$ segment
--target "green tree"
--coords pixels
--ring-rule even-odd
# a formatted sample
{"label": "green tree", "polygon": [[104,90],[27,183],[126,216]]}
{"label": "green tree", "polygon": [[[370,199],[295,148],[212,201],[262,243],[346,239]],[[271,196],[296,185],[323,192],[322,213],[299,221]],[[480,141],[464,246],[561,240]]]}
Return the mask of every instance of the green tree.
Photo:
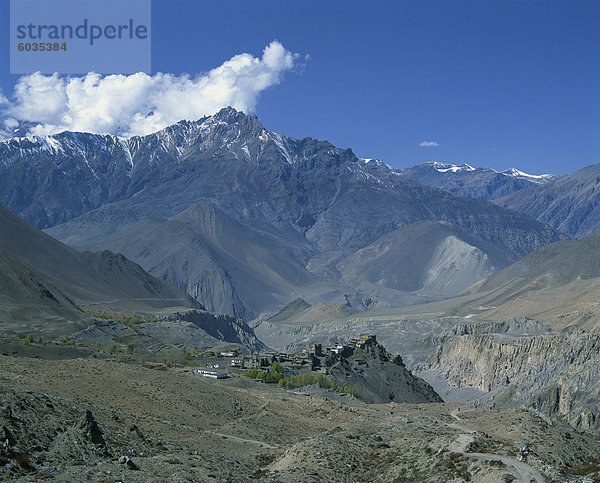
{"label": "green tree", "polygon": [[247,372],[247,376],[253,379],[256,379],[259,371],[256,369],[251,369]]}
{"label": "green tree", "polygon": [[265,375],[265,379],[264,379],[266,383],[278,383],[283,377],[283,375],[279,372],[273,371],[271,371]]}
{"label": "green tree", "polygon": [[32,334],[28,334],[28,335],[19,339],[19,343],[25,345],[31,345],[33,341],[33,337]]}

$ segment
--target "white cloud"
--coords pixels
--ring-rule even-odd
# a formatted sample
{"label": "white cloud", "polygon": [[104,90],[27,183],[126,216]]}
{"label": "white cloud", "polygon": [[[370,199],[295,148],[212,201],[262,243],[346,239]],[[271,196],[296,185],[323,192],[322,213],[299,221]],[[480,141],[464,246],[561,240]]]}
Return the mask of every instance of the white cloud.
{"label": "white cloud", "polygon": [[19,123],[17,120],[10,118],[5,120],[4,121],[4,126],[8,129],[14,129],[18,127]]}
{"label": "white cloud", "polygon": [[434,141],[424,141],[418,144],[421,147],[437,147],[441,145],[438,142]]}
{"label": "white cloud", "polygon": [[13,97],[10,102],[0,94],[0,115],[2,120],[13,119],[35,123],[31,134],[50,134],[66,130],[117,134],[126,136],[147,134],[184,119],[195,120],[229,106],[245,112],[253,112],[262,91],[281,82],[285,73],[298,65],[298,55],[286,50],[281,43],[274,41],[264,48],[261,59],[247,53],[236,55],[208,73],[195,77],[159,73],[154,75],[139,73],[131,75],[115,75],[103,76],[90,72],[86,76],[64,78],[56,74],[48,77],[38,73],[21,77],[15,87]]}

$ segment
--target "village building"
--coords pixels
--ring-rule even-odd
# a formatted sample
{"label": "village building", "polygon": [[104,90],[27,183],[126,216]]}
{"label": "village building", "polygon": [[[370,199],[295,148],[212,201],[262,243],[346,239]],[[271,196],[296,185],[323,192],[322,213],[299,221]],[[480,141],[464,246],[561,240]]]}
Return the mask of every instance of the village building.
{"label": "village building", "polygon": [[357,339],[352,339],[357,341],[355,344],[356,347],[360,347],[364,345],[365,343],[370,342],[376,343],[376,335],[368,334],[364,334],[366,335],[362,335]]}
{"label": "village building", "polygon": [[317,356],[317,357],[323,355],[323,349],[321,344],[313,344],[311,348],[311,351],[312,355]]}
{"label": "village building", "polygon": [[201,375],[204,377],[219,379],[224,379],[228,377],[228,373],[223,371],[218,371],[209,369],[199,368],[195,368],[194,373]]}
{"label": "village building", "polygon": [[345,346],[343,345],[337,345],[331,349],[331,352],[338,355],[342,354],[345,348]]}
{"label": "village building", "polygon": [[251,369],[259,369],[269,367],[271,364],[271,359],[267,357],[259,356],[256,355],[251,357],[244,360],[244,368]]}
{"label": "village building", "polygon": [[345,349],[345,346],[343,345],[338,344],[338,345],[327,347],[326,347],[325,351],[331,353],[331,354],[342,355]]}

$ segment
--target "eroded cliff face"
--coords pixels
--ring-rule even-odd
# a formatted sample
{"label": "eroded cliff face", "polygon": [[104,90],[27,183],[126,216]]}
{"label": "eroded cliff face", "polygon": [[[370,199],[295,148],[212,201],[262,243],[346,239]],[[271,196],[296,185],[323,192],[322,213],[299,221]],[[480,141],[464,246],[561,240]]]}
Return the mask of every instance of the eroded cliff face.
{"label": "eroded cliff face", "polygon": [[486,392],[494,392],[493,403],[496,407],[504,407],[525,405],[534,408],[551,417],[561,417],[578,429],[598,434],[600,430],[600,323],[594,327],[557,334],[528,335],[488,334],[479,335],[469,334],[450,337],[436,349],[428,360],[417,368],[416,374],[427,370],[432,371],[454,387],[470,386]]}

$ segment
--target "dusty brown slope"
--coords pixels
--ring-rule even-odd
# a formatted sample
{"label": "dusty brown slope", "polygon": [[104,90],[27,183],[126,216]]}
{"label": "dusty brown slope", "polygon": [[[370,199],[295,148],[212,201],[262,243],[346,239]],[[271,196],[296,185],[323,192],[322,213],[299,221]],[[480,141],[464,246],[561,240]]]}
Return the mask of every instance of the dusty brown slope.
{"label": "dusty brown slope", "polygon": [[361,312],[346,305],[327,303],[319,303],[303,306],[296,302],[303,299],[299,299],[287,305],[279,312],[266,320],[270,323],[300,323],[333,320],[337,320]]}
{"label": "dusty brown slope", "polygon": [[557,329],[573,324],[587,325],[594,322],[600,314],[600,232],[577,241],[562,241],[540,248],[508,267],[484,279],[465,290],[460,296],[445,301],[370,313],[366,317],[373,321],[380,320],[437,318],[451,316],[464,316],[477,320],[504,320],[519,317],[526,317],[544,320]]}
{"label": "dusty brown slope", "polygon": [[81,311],[58,289],[38,275],[32,272],[24,266],[0,252],[0,318],[2,331],[10,333],[24,332],[41,333],[53,335],[62,335],[79,330],[84,326],[89,318],[85,313]]}
{"label": "dusty brown slope", "polygon": [[383,287],[408,292],[426,292],[430,297],[439,296],[447,297],[455,295],[477,281],[513,263],[516,259],[508,252],[453,228],[437,222],[428,221],[409,225],[391,232],[340,261],[337,267],[345,283],[351,286],[369,283],[373,285],[373,290]]}
{"label": "dusty brown slope", "polygon": [[575,241],[563,241],[538,249],[509,267],[485,279],[466,290],[465,295],[477,295],[476,299],[469,303],[466,308],[482,310],[486,319],[498,319],[519,316],[525,316],[543,319],[559,326],[575,323],[586,324],[593,321],[600,312],[598,301],[600,297],[600,233],[595,233],[581,240]]}

